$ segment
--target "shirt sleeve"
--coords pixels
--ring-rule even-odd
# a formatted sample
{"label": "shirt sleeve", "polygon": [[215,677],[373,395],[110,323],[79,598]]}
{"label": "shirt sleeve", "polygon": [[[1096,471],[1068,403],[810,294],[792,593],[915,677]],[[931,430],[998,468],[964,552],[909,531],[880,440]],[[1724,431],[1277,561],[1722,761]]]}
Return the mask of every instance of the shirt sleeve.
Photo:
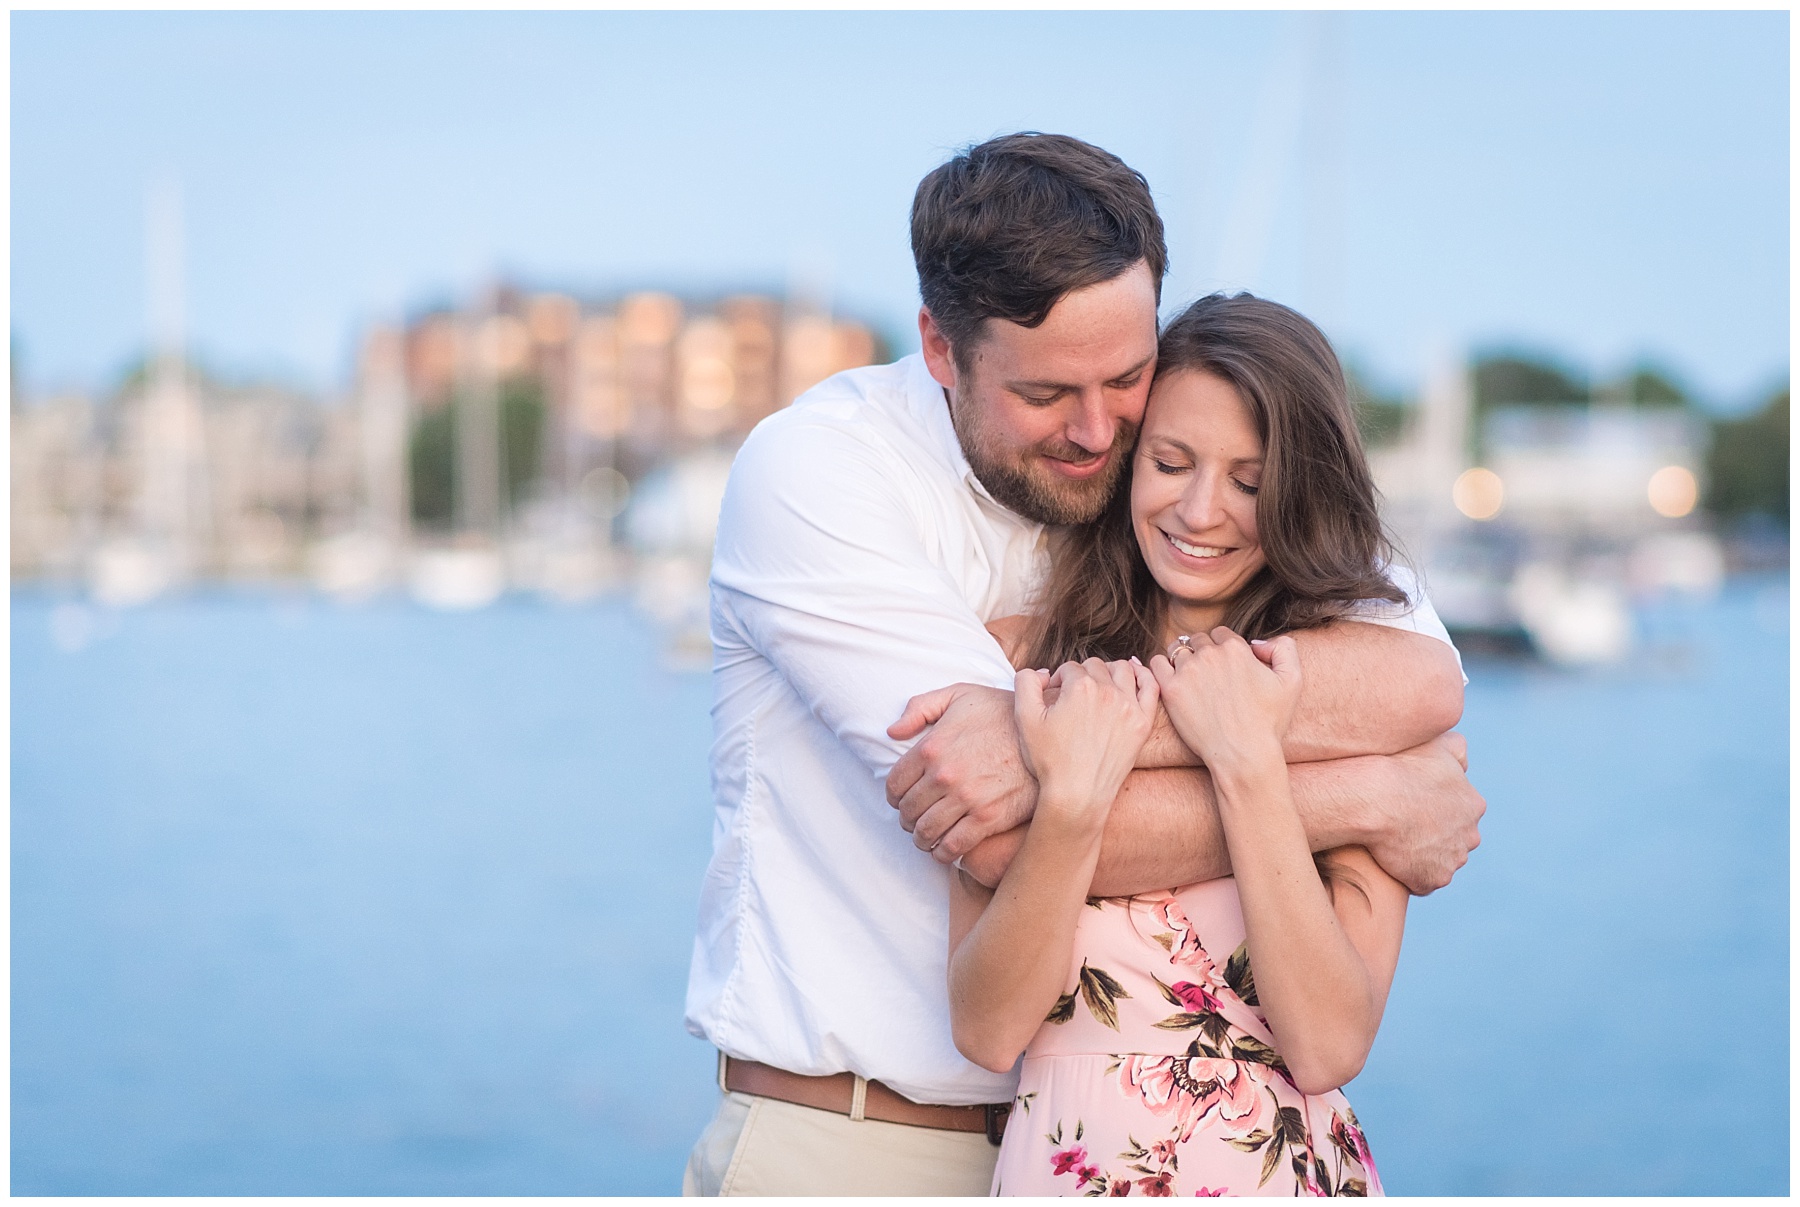
{"label": "shirt sleeve", "polygon": [[[1384,569],[1387,579],[1405,594],[1407,602],[1398,604],[1383,600],[1365,600],[1357,602],[1345,615],[1345,619],[1383,625],[1420,633],[1448,644],[1457,654],[1459,670],[1462,670],[1461,656],[1429,598],[1410,569],[1398,563],[1391,563]],[[1464,684],[1469,682],[1464,670],[1462,676]]]}
{"label": "shirt sleeve", "polygon": [[792,421],[753,433],[734,462],[722,506],[712,570],[715,636],[723,651],[735,640],[767,659],[810,709],[879,779],[908,747],[885,733],[915,694],[962,681],[1011,690],[1013,668],[928,543],[927,509],[907,482],[899,454],[878,437],[795,416]]}

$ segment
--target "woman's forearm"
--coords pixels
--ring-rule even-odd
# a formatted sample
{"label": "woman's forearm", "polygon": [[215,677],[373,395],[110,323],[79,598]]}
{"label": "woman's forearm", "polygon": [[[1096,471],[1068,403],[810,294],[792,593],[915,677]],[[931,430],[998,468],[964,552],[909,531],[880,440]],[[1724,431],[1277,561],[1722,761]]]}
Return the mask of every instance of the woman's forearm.
{"label": "woman's forearm", "polygon": [[1380,1007],[1368,966],[1341,927],[1315,865],[1288,784],[1288,772],[1274,744],[1264,756],[1213,773],[1218,806],[1239,894],[1258,996],[1285,1063],[1302,1091],[1314,1094],[1338,1087],[1359,1072],[1379,1024]]}
{"label": "woman's forearm", "polygon": [[1042,811],[980,917],[950,952],[949,987],[953,1033],[958,1049],[973,1062],[995,1071],[1009,1070],[1062,993],[1078,919],[1099,853],[1102,830],[1098,824],[1072,825],[1055,810]]}

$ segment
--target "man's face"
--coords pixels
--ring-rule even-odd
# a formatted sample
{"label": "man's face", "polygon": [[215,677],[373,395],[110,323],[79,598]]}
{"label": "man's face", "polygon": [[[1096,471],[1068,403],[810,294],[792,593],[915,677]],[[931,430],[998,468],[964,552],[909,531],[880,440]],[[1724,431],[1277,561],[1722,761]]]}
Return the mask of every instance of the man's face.
{"label": "man's face", "polygon": [[1028,519],[1051,524],[1082,523],[1097,517],[1127,465],[1127,455],[1144,411],[1153,372],[1157,342],[1155,285],[1148,265],[1142,262],[1116,278],[1066,294],[1038,327],[1030,328],[1002,319],[988,319],[963,368],[927,312],[921,311],[922,346],[933,376],[949,393],[953,422],[961,447],[979,481],[996,500]]}

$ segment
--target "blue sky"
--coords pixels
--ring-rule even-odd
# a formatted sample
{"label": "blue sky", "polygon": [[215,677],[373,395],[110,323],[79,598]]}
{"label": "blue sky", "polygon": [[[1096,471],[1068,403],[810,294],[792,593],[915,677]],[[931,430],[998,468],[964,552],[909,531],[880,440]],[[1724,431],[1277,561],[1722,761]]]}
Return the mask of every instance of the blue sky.
{"label": "blue sky", "polygon": [[1250,287],[1310,311],[1379,383],[1406,389],[1441,353],[1511,344],[1550,352],[1600,374],[1647,356],[1723,407],[1744,406],[1786,373],[1788,358],[1788,16],[1784,13],[1395,13],[1300,16],[1274,13],[17,13],[12,19],[12,331],[29,387],[103,387],[145,346],[145,194],[156,178],[178,179],[185,204],[191,342],[214,364],[332,390],[344,381],[357,329],[372,317],[458,297],[495,273],[599,294],[646,285],[696,292],[827,280],[837,307],[873,321],[907,351],[917,302],[905,232],[916,180],[959,145],[1021,127],[1070,133],[1106,146],[1149,177],[1170,232],[1172,305],[1219,286]]}

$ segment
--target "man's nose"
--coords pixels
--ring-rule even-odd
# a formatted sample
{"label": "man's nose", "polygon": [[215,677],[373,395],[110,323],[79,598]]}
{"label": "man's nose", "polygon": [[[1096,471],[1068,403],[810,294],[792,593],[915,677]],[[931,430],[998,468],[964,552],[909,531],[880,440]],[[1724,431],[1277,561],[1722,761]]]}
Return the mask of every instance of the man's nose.
{"label": "man's nose", "polygon": [[1077,410],[1065,431],[1066,439],[1092,453],[1102,453],[1110,448],[1115,438],[1117,422],[1097,390],[1092,396],[1085,396],[1079,401]]}

